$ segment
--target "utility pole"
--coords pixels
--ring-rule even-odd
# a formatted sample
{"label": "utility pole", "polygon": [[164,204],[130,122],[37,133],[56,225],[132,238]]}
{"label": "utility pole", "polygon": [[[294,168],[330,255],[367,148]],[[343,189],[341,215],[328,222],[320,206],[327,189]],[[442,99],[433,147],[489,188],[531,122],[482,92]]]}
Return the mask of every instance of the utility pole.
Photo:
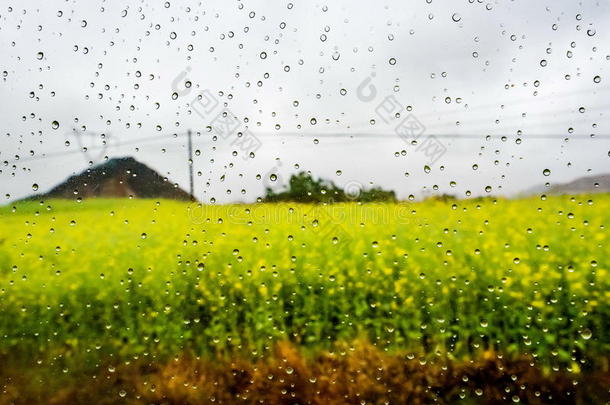
{"label": "utility pole", "polygon": [[193,167],[193,163],[192,140],[192,132],[190,129],[187,131],[188,137],[188,152],[189,158],[188,156],[189,170],[190,190],[191,200],[193,201],[195,200],[194,193],[194,186]]}

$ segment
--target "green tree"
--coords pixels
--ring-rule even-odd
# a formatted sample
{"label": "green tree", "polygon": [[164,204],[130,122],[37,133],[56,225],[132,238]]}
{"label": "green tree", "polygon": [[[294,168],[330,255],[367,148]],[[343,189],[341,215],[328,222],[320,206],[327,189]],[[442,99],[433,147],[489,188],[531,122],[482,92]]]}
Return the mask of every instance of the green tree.
{"label": "green tree", "polygon": [[345,191],[334,184],[333,182],[321,179],[314,179],[309,173],[301,172],[291,176],[287,189],[279,192],[275,192],[270,188],[266,188],[266,194],[263,200],[268,202],[289,201],[312,203],[326,203],[352,201],[372,202],[373,201],[396,201],[396,197],[394,191],[389,191],[376,187],[366,190],[362,190],[358,196],[348,196]]}

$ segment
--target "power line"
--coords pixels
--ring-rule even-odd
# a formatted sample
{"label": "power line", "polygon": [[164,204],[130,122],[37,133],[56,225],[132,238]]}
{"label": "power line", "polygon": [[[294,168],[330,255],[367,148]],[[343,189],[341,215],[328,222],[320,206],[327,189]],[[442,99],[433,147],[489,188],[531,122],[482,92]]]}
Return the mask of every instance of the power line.
{"label": "power line", "polygon": [[[104,145],[97,145],[89,147],[88,150],[96,150],[128,145],[148,143],[165,139],[165,140],[178,139],[178,137],[188,134],[186,133],[178,133],[170,135],[161,135],[148,137],[144,137],[124,142],[112,143]],[[21,158],[16,158],[8,161],[9,165],[11,163],[23,162],[42,159],[65,156],[73,154],[81,153],[84,151],[76,149],[78,150],[63,151],[51,152],[36,156],[28,156]]]}
{"label": "power line", "polygon": [[[465,139],[484,139],[488,136],[492,138],[519,138],[523,140],[534,139],[554,139],[558,140],[569,139],[587,139],[591,140],[602,139],[608,139],[610,135],[597,135],[593,136],[587,135],[568,135],[564,136],[555,134],[517,135],[513,134],[498,135],[486,134],[435,134],[423,135],[422,133],[421,137],[432,136],[438,138]],[[287,136],[310,136],[320,138],[394,138],[401,139],[396,133],[372,134],[368,133],[360,134],[298,134],[284,134],[280,135],[262,134],[256,136],[272,136],[276,137]]]}
{"label": "power line", "polygon": [[[514,139],[518,138],[522,140],[540,140],[544,139],[553,140],[594,140],[609,139],[610,135],[606,134],[600,135],[568,135],[546,134],[517,135],[513,134],[497,134],[493,135],[489,134],[432,134],[424,136],[433,136],[438,139],[475,140],[485,140],[488,136],[492,139]],[[266,133],[259,133],[255,137],[281,139],[282,137],[321,138],[338,138],[336,139],[348,138],[353,140],[362,139],[401,139],[398,135],[394,133],[373,134],[369,133],[359,133],[355,134],[343,133],[316,134],[308,133],[284,133],[280,134]],[[95,150],[119,147],[136,144],[145,144],[162,140],[170,141],[189,135],[190,131],[179,133],[174,133],[170,135],[161,135],[139,138],[124,142],[112,143],[104,145],[91,146],[86,150]],[[51,152],[36,156],[28,156],[21,158],[17,158],[7,161],[8,164],[25,162],[65,156],[84,152],[81,150],[71,150],[69,151],[63,151]],[[192,149],[192,139],[190,144]],[[190,155],[192,160],[192,150]],[[201,131],[196,133],[200,135]]]}

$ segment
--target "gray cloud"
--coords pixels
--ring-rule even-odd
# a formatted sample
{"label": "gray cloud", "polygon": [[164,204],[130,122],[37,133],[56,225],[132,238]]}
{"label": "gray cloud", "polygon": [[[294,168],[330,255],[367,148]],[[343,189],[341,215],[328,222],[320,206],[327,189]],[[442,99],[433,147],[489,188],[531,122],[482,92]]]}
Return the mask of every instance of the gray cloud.
{"label": "gray cloud", "polygon": [[[30,194],[33,182],[43,191],[87,166],[87,158],[78,152],[72,128],[110,134],[108,156],[132,155],[184,186],[188,184],[185,137],[171,137],[190,128],[202,134],[195,137],[197,196],[222,202],[239,200],[252,201],[263,192],[265,175],[276,170],[286,178],[298,167],[341,184],[353,180],[395,189],[403,197],[434,187],[462,195],[468,190],[478,196],[488,184],[497,193],[511,194],[545,181],[558,182],[607,169],[609,138],[564,140],[564,138],[608,134],[608,47],[610,35],[606,29],[610,7],[606,2],[436,2],[372,2],[356,1],[279,3],[261,1],[188,3],[102,2],[98,3],[50,1],[25,7],[17,2],[0,10],[0,72],[6,71],[0,82],[0,112],[4,124],[0,144],[0,161],[10,162],[2,166],[0,184],[9,201]],[[191,111],[193,96],[208,88],[264,143],[255,158],[244,161],[227,140],[213,141],[206,129],[209,122]],[[457,135],[441,139],[448,151],[426,174],[423,169],[428,159],[394,134],[395,121],[386,125],[374,111],[386,96],[395,96],[426,128],[426,135]],[[172,81],[188,67],[189,93],[172,100]],[[371,75],[378,97],[367,103],[357,97],[358,84]],[[557,139],[529,139],[534,135],[554,135]],[[46,153],[77,152],[43,159]],[[542,177],[544,168],[551,168],[552,176]]]}

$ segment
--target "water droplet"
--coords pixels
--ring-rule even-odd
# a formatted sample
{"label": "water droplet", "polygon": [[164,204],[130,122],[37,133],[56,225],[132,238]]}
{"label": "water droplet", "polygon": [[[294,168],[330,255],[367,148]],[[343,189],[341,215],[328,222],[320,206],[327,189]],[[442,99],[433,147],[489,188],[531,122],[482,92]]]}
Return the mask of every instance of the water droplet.
{"label": "water droplet", "polygon": [[586,328],[582,330],[581,330],[580,334],[583,339],[588,340],[592,337],[592,332],[590,329]]}
{"label": "water droplet", "polygon": [[545,176],[549,176],[551,173],[552,172],[548,169],[544,169],[543,171],[543,175]]}
{"label": "water droplet", "polygon": [[459,22],[461,19],[461,15],[458,13],[454,13],[452,16],[452,20],[455,22]]}

